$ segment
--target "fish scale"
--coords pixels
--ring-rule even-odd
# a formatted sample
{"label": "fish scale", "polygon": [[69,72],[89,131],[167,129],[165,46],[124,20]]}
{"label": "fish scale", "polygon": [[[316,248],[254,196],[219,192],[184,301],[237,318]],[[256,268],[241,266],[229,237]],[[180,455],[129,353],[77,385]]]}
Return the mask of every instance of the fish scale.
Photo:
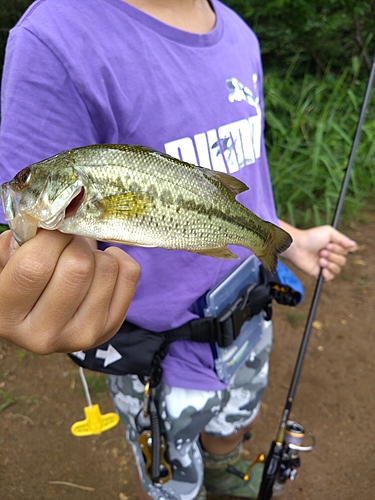
{"label": "fish scale", "polygon": [[246,190],[247,186],[228,174],[217,172],[184,162],[146,147],[108,144],[87,146],[66,151],[21,170],[12,181],[1,185],[1,195],[6,217],[17,241],[21,244],[36,234],[38,227],[94,238],[98,240],[117,242],[138,246],[185,250],[212,257],[232,259],[237,257],[226,247],[230,244],[244,246],[256,254],[269,271],[274,272],[277,261],[277,255],[286,249],[292,241],[290,235],[272,223],[262,220],[235,199],[236,195]]}

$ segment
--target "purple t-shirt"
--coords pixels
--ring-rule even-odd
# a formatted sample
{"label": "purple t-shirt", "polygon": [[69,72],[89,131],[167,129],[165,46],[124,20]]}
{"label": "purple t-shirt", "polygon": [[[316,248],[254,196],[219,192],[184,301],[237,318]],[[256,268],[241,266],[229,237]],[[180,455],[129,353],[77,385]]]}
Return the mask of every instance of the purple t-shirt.
{"label": "purple t-shirt", "polygon": [[[230,173],[247,184],[250,189],[236,198],[262,218],[277,223],[263,137],[264,117],[262,89],[262,72],[258,42],[253,32],[234,12],[216,0],[211,1],[216,13],[216,25],[209,34],[200,35],[178,30],[151,17],[120,0],[36,0],[9,35],[2,87],[2,117],[0,141],[0,183],[9,180],[23,167],[67,149],[97,143],[119,143],[142,144],[205,167]],[[181,251],[127,247],[126,251],[141,264],[140,282],[127,316],[130,322],[153,331],[161,331],[176,327],[196,317],[193,304],[203,293],[215,285],[237,262],[216,259]],[[215,390],[224,387],[213,371],[213,361],[210,345],[184,341],[173,342],[163,363],[165,383],[176,386]],[[242,259],[249,255],[249,251],[237,246],[234,250]]]}

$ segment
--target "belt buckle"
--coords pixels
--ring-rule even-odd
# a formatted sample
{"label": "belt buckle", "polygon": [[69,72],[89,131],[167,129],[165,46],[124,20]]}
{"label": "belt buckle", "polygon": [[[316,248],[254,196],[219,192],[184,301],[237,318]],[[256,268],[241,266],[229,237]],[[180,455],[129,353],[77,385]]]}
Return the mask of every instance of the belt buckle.
{"label": "belt buckle", "polygon": [[251,315],[251,307],[248,301],[251,291],[255,288],[256,284],[252,284],[242,289],[235,301],[226,308],[224,310],[217,318],[218,324],[218,338],[217,342],[219,347],[223,348],[227,347],[237,338],[240,333],[243,323],[249,319]]}

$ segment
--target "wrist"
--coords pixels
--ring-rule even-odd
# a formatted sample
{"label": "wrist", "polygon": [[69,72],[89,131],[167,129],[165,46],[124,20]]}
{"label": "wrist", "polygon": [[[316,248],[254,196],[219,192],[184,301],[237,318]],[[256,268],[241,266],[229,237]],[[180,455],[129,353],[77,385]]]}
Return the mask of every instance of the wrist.
{"label": "wrist", "polygon": [[298,248],[300,247],[301,239],[304,233],[304,231],[291,225],[285,221],[279,220],[280,227],[289,233],[292,237],[293,241],[289,248],[282,253],[281,256],[293,262],[295,254],[298,253]]}

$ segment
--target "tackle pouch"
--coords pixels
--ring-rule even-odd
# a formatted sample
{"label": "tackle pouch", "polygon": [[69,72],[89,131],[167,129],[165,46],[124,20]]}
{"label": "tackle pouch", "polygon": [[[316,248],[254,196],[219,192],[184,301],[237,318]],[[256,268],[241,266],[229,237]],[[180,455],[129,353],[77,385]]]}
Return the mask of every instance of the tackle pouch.
{"label": "tackle pouch", "polygon": [[164,340],[163,336],[140,328],[128,322],[124,322],[119,331],[108,341],[95,348],[87,349],[87,350],[70,353],[69,356],[78,365],[91,370],[115,375],[136,374],[141,377],[145,377],[149,375],[152,367],[155,354],[162,349]]}
{"label": "tackle pouch", "polygon": [[252,255],[238,266],[202,297],[196,302],[196,309],[200,316],[217,318],[219,324],[228,324],[228,318],[231,318],[231,329],[229,343],[224,341],[211,343],[211,348],[213,353],[216,373],[223,382],[228,383],[239,367],[248,357],[261,340],[263,336],[270,327],[269,321],[272,315],[272,300],[275,299],[279,303],[292,306],[297,305],[303,298],[303,287],[292,271],[279,261],[276,274],[272,276],[263,269],[256,257]]}
{"label": "tackle pouch", "polygon": [[[227,315],[233,315],[237,314],[249,316],[250,311],[243,309],[241,312],[241,299],[245,305],[246,297],[241,295],[241,291],[248,293],[259,283],[259,261],[253,254],[238,266],[212,289],[203,296],[197,304],[197,312],[204,317],[214,317],[224,321]],[[227,347],[220,347],[217,342],[211,344],[217,376],[224,382],[228,383],[238,368],[250,354],[261,338],[263,331],[264,317],[263,313],[258,313],[249,320],[243,322],[238,335]],[[233,320],[234,326],[236,321],[234,315]],[[243,321],[244,317],[238,320]]]}

